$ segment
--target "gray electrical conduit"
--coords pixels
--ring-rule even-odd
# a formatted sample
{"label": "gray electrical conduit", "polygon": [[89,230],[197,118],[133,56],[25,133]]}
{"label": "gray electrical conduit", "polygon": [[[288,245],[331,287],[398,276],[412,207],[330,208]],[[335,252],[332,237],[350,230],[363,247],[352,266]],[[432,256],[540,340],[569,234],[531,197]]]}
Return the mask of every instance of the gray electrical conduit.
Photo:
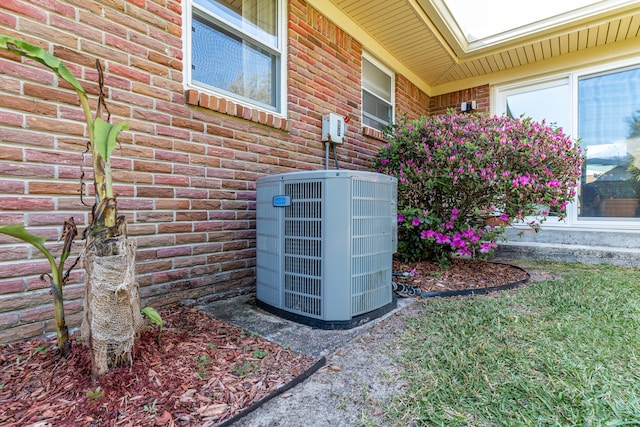
{"label": "gray electrical conduit", "polygon": [[336,150],[336,144],[331,143],[331,141],[326,141],[325,144],[325,170],[329,170],[329,145],[333,146],[332,147],[334,160],[335,164],[335,168],[336,170],[340,169],[339,167]]}

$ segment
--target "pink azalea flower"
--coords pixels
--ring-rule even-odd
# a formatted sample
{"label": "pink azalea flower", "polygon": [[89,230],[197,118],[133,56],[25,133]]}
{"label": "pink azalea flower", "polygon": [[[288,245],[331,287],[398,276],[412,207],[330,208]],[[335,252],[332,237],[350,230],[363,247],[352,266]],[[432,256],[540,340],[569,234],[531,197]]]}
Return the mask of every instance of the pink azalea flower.
{"label": "pink azalea flower", "polygon": [[451,240],[449,236],[441,233],[436,233],[435,237],[436,239],[436,243],[441,244],[447,244],[451,243]]}
{"label": "pink azalea flower", "polygon": [[422,240],[423,239],[428,238],[433,238],[436,236],[436,232],[432,230],[426,230],[422,231],[420,236]]}
{"label": "pink azalea flower", "polygon": [[480,252],[483,253],[489,253],[493,248],[497,247],[496,243],[492,241],[490,242],[482,242],[480,245]]}
{"label": "pink azalea flower", "polygon": [[462,256],[469,256],[473,254],[473,251],[471,247],[465,246],[466,247],[462,247],[457,250],[457,253]]}
{"label": "pink azalea flower", "polygon": [[461,248],[467,246],[467,244],[464,240],[460,234],[456,233],[457,234],[454,234],[453,238],[450,244],[452,248]]}
{"label": "pink azalea flower", "polygon": [[473,228],[469,228],[467,229],[461,230],[461,233],[464,238],[468,240],[470,240],[476,236],[476,232]]}

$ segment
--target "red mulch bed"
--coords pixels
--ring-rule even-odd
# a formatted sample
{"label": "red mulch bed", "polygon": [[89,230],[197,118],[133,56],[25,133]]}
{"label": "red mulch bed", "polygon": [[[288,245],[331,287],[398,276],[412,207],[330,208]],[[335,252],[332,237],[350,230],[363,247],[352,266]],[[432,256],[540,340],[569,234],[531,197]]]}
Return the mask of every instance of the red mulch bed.
{"label": "red mulch bed", "polygon": [[[315,361],[248,333],[240,328],[211,317],[196,309],[178,305],[158,310],[165,324],[159,345],[157,326],[149,324],[134,347],[133,365],[114,369],[93,384],[90,377],[90,351],[75,337],[70,357],[61,360],[55,353],[55,339],[29,341],[0,346],[0,425],[76,426],[213,426],[225,421],[291,381],[311,367]],[[414,277],[396,278],[398,282],[420,287],[424,292],[492,287],[527,279],[525,272],[513,266],[459,259],[454,259],[449,269],[443,270],[431,262],[405,263],[394,260],[394,271],[405,272],[416,269]]]}
{"label": "red mulch bed", "polygon": [[506,285],[524,280],[528,278],[527,272],[512,265],[465,259],[452,259],[450,267],[446,269],[439,268],[437,264],[432,262],[403,262],[394,259],[393,266],[394,272],[406,272],[415,271],[415,275],[411,277],[395,277],[396,282],[418,287],[424,292],[440,292],[452,290],[479,289]]}
{"label": "red mulch bed", "polygon": [[158,326],[150,325],[135,344],[133,365],[114,369],[93,384],[90,377],[90,354],[88,349],[75,339],[69,358],[61,359],[55,353],[56,339],[30,341],[0,346],[0,425],[77,426],[196,426],[217,425],[258,401],[301,374],[313,365],[314,360],[257,337],[195,309],[182,306],[172,306],[159,310],[165,324],[162,332],[161,345],[157,344]]}

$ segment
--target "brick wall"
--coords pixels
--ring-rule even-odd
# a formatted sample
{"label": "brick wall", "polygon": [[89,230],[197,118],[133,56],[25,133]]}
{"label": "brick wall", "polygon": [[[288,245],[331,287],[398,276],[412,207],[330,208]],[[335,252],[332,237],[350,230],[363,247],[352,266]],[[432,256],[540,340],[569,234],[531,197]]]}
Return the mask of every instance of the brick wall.
{"label": "brick wall", "polygon": [[395,93],[396,105],[396,116],[399,117],[406,116],[408,120],[413,120],[425,115],[429,115],[429,97],[415,85],[410,81],[401,75],[396,75],[396,89]]}
{"label": "brick wall", "polygon": [[429,112],[433,115],[446,113],[447,109],[454,109],[460,112],[460,106],[461,102],[476,101],[477,105],[475,111],[484,112],[490,112],[490,90],[489,85],[484,85],[459,91],[432,97],[429,100]]}
{"label": "brick wall", "polygon": [[[62,59],[91,95],[93,105],[97,93],[95,59],[100,59],[105,70],[106,100],[114,121],[127,120],[131,129],[123,133],[112,162],[119,209],[129,220],[129,234],[137,243],[137,274],[144,303],[156,306],[183,300],[205,302],[254,289],[255,277],[255,181],[260,176],[294,170],[323,168],[324,146],[320,141],[321,115],[332,111],[349,118],[344,145],[337,149],[340,163],[343,168],[367,169],[380,143],[380,135],[361,126],[361,44],[303,1],[293,0],[289,2],[288,85],[288,117],[281,117],[183,86],[182,7],[181,2],[64,0],[41,2],[6,0],[0,4],[0,33],[16,36],[48,49]],[[88,184],[92,178],[89,158],[84,155],[87,140],[83,117],[76,94],[40,65],[0,51],[0,225],[25,225],[32,233],[46,236],[50,250],[58,256],[60,247],[58,240],[64,220],[72,215],[81,229],[88,223],[90,207],[82,205],[79,195],[81,175]],[[52,297],[39,275],[48,271],[48,264],[37,250],[0,234],[0,343],[54,332]],[[396,97],[399,110],[417,116],[427,113],[427,96],[401,76],[397,77]],[[65,289],[67,323],[73,327],[81,322],[84,272],[77,267]],[[68,264],[80,253],[83,243],[78,238]],[[84,202],[91,204],[91,195],[85,192]]]}

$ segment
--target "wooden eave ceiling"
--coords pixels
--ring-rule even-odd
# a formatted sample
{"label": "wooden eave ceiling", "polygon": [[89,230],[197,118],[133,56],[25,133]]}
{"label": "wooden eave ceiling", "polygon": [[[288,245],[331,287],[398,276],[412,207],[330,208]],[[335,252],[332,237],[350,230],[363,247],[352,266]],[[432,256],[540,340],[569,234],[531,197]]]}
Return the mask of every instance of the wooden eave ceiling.
{"label": "wooden eave ceiling", "polygon": [[477,81],[484,76],[486,81],[491,74],[531,65],[569,54],[623,42],[637,43],[637,51],[640,56],[640,1],[630,2],[623,6],[590,16],[584,16],[570,22],[536,32],[521,34],[505,41],[471,49],[458,43],[452,33],[430,6],[429,0],[332,0],[330,1],[358,27],[365,32],[424,83],[428,94],[435,95],[465,82]]}

